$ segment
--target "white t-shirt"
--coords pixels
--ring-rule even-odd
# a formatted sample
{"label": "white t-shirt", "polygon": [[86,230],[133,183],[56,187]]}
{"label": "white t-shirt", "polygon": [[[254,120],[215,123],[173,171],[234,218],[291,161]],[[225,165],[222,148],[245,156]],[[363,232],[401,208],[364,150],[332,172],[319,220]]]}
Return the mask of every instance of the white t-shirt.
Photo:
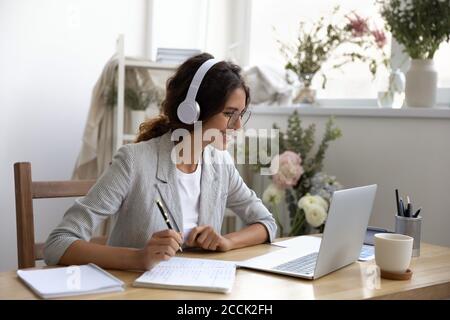
{"label": "white t-shirt", "polygon": [[178,169],[176,169],[176,185],[180,201],[183,220],[183,232],[184,240],[186,240],[192,228],[197,227],[200,207],[200,191],[201,169],[201,164],[199,163],[195,171],[191,173],[185,173]]}

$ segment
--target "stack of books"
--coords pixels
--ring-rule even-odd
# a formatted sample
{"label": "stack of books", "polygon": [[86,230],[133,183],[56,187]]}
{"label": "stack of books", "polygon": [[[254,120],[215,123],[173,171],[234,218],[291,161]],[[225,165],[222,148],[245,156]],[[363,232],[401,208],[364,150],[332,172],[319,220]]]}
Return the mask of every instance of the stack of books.
{"label": "stack of books", "polygon": [[190,49],[170,48],[157,48],[156,62],[162,63],[173,64],[180,64],[182,63],[189,58],[193,56],[201,53],[201,51],[197,49]]}

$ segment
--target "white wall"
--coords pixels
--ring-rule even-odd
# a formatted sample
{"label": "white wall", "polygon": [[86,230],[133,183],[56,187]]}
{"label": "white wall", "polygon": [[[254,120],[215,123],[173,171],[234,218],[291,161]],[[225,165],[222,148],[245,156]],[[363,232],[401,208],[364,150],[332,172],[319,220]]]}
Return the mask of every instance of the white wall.
{"label": "white wall", "polygon": [[[335,123],[343,130],[343,137],[330,144],[324,163],[324,171],[336,177],[346,187],[358,186],[376,183],[378,188],[370,225],[394,230],[395,198],[394,191],[397,187],[404,197],[408,194],[418,209],[422,205],[423,225],[423,241],[435,244],[450,246],[450,169],[450,119],[399,118],[338,116]],[[284,130],[286,126],[287,115],[263,114],[254,114],[249,122],[248,127],[269,128],[274,121]],[[315,122],[317,131],[316,144],[322,136],[327,116],[301,115],[303,126]],[[257,183],[255,191],[260,192],[268,182]]]}
{"label": "white wall", "polygon": [[[125,34],[126,51],[127,55],[142,55],[144,51],[144,0],[123,1],[119,0],[75,0],[67,1],[51,0],[31,1],[0,0],[0,9],[0,177],[0,271],[13,269],[17,267],[13,167],[13,162],[28,161],[32,163],[34,179],[48,180],[69,179],[80,147],[82,134],[89,106],[91,91],[105,63],[114,52],[116,39],[119,33]],[[35,201],[37,240],[43,240],[60,219],[66,208],[74,200],[62,200],[55,203]]]}

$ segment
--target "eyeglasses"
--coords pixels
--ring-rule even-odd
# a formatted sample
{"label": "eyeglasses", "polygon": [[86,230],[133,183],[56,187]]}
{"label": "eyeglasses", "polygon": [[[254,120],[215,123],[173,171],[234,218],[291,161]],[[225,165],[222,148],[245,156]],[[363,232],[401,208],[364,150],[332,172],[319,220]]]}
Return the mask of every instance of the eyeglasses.
{"label": "eyeglasses", "polygon": [[223,112],[224,115],[229,118],[228,121],[227,125],[227,129],[235,129],[238,120],[240,117],[241,125],[243,128],[248,121],[251,115],[251,111],[247,108],[240,113],[236,112],[237,111],[231,112]]}

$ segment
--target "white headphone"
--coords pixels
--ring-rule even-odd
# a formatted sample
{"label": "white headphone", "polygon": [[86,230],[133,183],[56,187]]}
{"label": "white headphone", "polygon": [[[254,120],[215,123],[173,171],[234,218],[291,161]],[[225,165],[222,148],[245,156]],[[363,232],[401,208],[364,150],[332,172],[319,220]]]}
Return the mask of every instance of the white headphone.
{"label": "white headphone", "polygon": [[196,100],[196,96],[199,88],[204,77],[208,70],[220,61],[216,59],[209,59],[202,64],[196,72],[192,80],[188,90],[187,95],[184,101],[178,106],[177,111],[178,118],[185,124],[193,124],[199,119],[200,113],[200,107]]}

